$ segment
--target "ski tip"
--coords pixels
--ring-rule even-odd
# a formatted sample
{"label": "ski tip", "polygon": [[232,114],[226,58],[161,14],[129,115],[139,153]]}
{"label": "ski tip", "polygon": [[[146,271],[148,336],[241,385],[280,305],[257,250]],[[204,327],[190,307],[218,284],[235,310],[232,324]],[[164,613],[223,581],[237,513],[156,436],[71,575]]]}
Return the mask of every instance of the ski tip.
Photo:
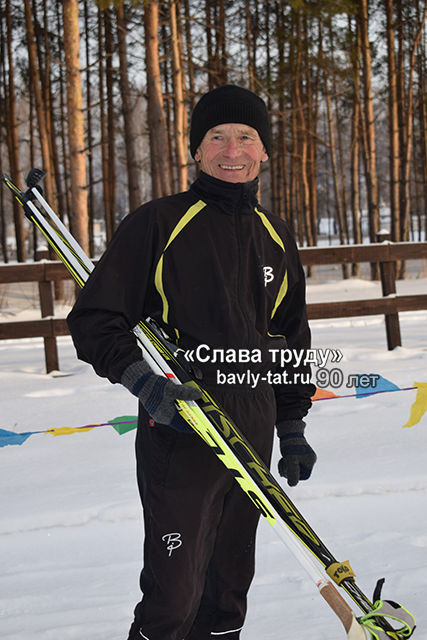
{"label": "ski tip", "polygon": [[9,185],[12,181],[9,175],[5,173],[2,173],[1,178],[2,182],[3,182],[7,185]]}
{"label": "ski tip", "polygon": [[24,204],[24,195],[14,183],[12,180],[10,176],[3,172],[2,177],[2,181],[9,189],[12,193],[23,206]]}

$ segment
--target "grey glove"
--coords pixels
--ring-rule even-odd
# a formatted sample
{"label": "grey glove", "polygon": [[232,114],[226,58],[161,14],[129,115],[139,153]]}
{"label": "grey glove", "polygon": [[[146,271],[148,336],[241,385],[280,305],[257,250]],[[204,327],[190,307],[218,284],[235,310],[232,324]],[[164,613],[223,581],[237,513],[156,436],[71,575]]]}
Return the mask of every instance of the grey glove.
{"label": "grey glove", "polygon": [[278,464],[279,475],[287,478],[288,486],[295,486],[301,480],[305,480],[310,477],[313,467],[317,459],[315,452],[307,442],[304,436],[305,421],[296,419],[294,420],[286,420],[278,423],[276,427],[280,442],[280,449],[282,457]]}
{"label": "grey glove", "polygon": [[121,378],[121,384],[140,400],[149,415],[157,422],[167,425],[180,432],[194,432],[188,424],[179,414],[175,404],[175,400],[198,400],[203,393],[198,389],[181,384],[175,384],[166,377],[154,374],[144,359],[133,363],[126,368]]}

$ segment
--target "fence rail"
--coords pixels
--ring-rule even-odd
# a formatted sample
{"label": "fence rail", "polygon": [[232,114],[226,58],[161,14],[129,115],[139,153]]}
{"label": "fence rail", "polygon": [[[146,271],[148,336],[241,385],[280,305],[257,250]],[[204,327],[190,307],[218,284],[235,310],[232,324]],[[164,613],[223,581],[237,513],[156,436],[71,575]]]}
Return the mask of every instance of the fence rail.
{"label": "fence rail", "polygon": [[394,243],[387,240],[382,242],[374,243],[363,245],[341,245],[322,247],[305,247],[300,250],[301,259],[304,265],[344,264],[365,262],[380,263],[394,263],[401,260],[427,259],[427,242],[404,242]]}
{"label": "fence rail", "polygon": [[[333,264],[344,264],[366,262],[379,263],[381,276],[382,294],[381,298],[311,303],[307,305],[308,316],[310,320],[318,319],[375,315],[384,315],[388,350],[401,345],[399,312],[423,310],[427,309],[427,294],[396,295],[396,262],[402,260],[427,259],[427,242],[415,243],[394,243],[387,241],[365,245],[346,245],[322,247],[310,247],[300,249],[301,260],[304,266]],[[56,337],[70,334],[65,319],[54,317],[54,300],[53,287],[54,283],[72,278],[62,262],[52,261],[0,266],[0,284],[6,284],[22,282],[38,282],[42,319],[26,321],[0,322],[0,340],[8,339],[40,337],[44,338],[46,368],[47,372],[59,369]]]}

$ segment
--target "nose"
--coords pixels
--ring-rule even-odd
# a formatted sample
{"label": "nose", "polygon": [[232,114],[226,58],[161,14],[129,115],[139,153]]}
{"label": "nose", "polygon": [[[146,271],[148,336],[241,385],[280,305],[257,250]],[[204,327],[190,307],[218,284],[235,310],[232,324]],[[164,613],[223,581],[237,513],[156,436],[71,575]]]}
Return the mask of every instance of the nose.
{"label": "nose", "polygon": [[224,154],[229,157],[233,157],[238,155],[240,151],[239,147],[239,143],[236,137],[230,137],[227,141],[227,143],[224,149]]}

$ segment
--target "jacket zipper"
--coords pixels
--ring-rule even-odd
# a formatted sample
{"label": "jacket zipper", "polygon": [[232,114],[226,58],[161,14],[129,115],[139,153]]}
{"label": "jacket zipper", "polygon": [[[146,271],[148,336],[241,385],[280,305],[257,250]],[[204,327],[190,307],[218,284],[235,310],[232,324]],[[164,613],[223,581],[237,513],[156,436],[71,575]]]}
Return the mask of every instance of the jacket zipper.
{"label": "jacket zipper", "polygon": [[251,345],[251,333],[249,317],[242,302],[242,226],[240,214],[239,214],[237,209],[235,213],[236,227],[237,248],[238,260],[237,287],[237,296],[240,310],[245,322],[247,337],[247,344],[249,348]]}

